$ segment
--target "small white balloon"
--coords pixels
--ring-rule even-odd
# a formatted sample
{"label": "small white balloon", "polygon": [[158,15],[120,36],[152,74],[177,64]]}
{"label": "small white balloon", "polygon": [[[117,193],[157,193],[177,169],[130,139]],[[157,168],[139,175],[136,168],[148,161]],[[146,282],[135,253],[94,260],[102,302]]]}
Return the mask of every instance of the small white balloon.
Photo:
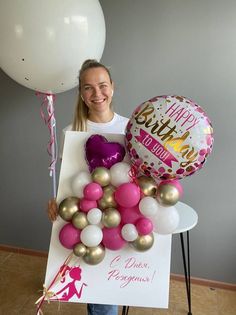
{"label": "small white balloon", "polygon": [[142,198],[139,204],[139,208],[141,213],[146,217],[152,217],[156,215],[159,207],[159,205],[156,199],[152,198],[154,197],[147,196],[147,197]]}
{"label": "small white balloon", "polygon": [[86,246],[90,247],[94,247],[99,245],[101,243],[103,236],[103,234],[101,228],[96,225],[87,225],[82,231],[80,235],[81,242]]}
{"label": "small white balloon", "polygon": [[132,180],[129,174],[131,166],[127,163],[123,162],[119,162],[115,164],[110,168],[111,180],[111,184],[116,187],[124,183],[128,183]]}
{"label": "small white balloon", "polygon": [[136,228],[134,224],[125,224],[122,228],[121,232],[123,239],[129,242],[131,242],[137,239],[138,235],[138,233]]}
{"label": "small white balloon", "polygon": [[82,171],[78,173],[73,177],[71,184],[72,191],[74,196],[81,198],[83,197],[83,193],[84,187],[88,184],[92,182],[92,179],[90,173],[87,171]]}
{"label": "small white balloon", "polygon": [[97,208],[92,208],[94,209],[89,210],[87,214],[87,220],[88,220],[90,224],[94,224],[95,225],[100,223],[101,221],[102,216],[102,212],[101,210]]}
{"label": "small white balloon", "polygon": [[174,232],[178,226],[179,222],[179,214],[177,210],[174,206],[169,207],[165,207],[159,206],[156,216],[152,219],[154,227],[154,231],[160,234],[170,234]]}

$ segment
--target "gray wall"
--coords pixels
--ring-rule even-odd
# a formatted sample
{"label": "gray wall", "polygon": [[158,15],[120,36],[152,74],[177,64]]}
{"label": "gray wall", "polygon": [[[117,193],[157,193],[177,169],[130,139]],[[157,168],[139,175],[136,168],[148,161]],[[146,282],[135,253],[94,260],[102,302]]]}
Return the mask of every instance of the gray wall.
{"label": "gray wall", "polygon": [[[236,223],[235,188],[234,180],[235,174],[235,163],[236,107],[234,103],[236,96],[236,39],[236,2],[232,0],[221,1],[217,0],[169,0],[165,1],[157,0],[122,0],[116,1],[100,0],[106,20],[107,32],[106,45],[102,60],[106,65],[110,66],[116,86],[115,93],[115,108],[118,113],[129,116],[135,107],[152,96],[173,93],[190,97],[203,107],[213,122],[215,137],[214,149],[205,166],[200,172],[182,181],[184,188],[183,201],[195,208],[199,216],[199,223],[190,233],[192,266],[192,276],[233,283],[236,283],[235,265],[236,261]],[[20,86],[1,72],[0,76],[1,84],[0,128],[1,144],[1,206],[0,243],[43,250],[48,250],[50,231],[50,225],[45,214],[46,202],[52,193],[51,184],[47,168],[49,159],[46,153],[46,144],[48,140],[48,132],[40,117],[40,103],[32,91]],[[73,90],[57,95],[56,108],[58,131],[71,121],[77,91]],[[182,262],[178,236],[173,236],[172,273],[182,273]]]}

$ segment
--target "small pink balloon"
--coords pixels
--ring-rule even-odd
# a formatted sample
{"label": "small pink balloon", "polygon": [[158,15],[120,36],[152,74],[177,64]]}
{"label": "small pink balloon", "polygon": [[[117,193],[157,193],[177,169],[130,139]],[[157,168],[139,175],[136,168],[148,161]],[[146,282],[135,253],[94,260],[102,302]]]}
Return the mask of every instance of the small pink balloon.
{"label": "small pink balloon", "polygon": [[124,183],[119,186],[115,192],[114,197],[115,195],[115,199],[118,204],[123,207],[129,208],[133,207],[137,205],[139,201],[141,196],[140,192],[140,188],[134,183]]}
{"label": "small pink balloon", "polygon": [[179,195],[181,199],[183,196],[183,188],[178,179],[173,179],[171,180],[165,180],[160,183],[159,186],[163,184],[169,184],[174,186],[179,191]]}
{"label": "small pink balloon", "polygon": [[135,206],[131,208],[127,208],[119,206],[118,209],[120,213],[121,217],[121,223],[124,224],[129,224],[129,223],[133,224],[137,223],[135,222],[142,217],[143,217],[139,210],[139,208],[137,204],[136,206]]}
{"label": "small pink balloon", "polygon": [[85,199],[94,201],[98,200],[102,197],[103,193],[103,189],[102,188],[98,183],[93,182],[86,185],[83,191]]}
{"label": "small pink balloon", "polygon": [[136,226],[135,224],[137,230],[140,235],[145,235],[150,234],[153,230],[153,224],[151,220],[147,218],[141,218],[136,222]]}
{"label": "small pink balloon", "polygon": [[66,248],[68,249],[72,249],[74,246],[76,244],[80,242],[80,235],[81,231],[77,229],[70,223],[69,223],[65,225],[64,225],[60,231],[59,236],[60,243]]}
{"label": "small pink balloon", "polygon": [[105,247],[111,250],[118,250],[122,248],[126,243],[126,242],[122,237],[121,232],[121,228],[119,225],[118,227],[110,228],[108,228],[104,227],[102,231],[103,231],[103,238],[102,242]]}
{"label": "small pink balloon", "polygon": [[93,200],[89,200],[84,198],[80,200],[80,202],[79,206],[81,211],[86,212],[87,212],[93,208],[97,208],[97,202]]}

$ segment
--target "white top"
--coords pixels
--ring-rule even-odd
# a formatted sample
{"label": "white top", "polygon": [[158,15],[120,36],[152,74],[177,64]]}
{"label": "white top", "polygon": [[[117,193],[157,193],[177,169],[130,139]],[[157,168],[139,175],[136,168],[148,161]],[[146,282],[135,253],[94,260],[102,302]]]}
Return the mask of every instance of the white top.
{"label": "white top", "polygon": [[[99,133],[107,133],[120,134],[124,134],[125,132],[126,126],[129,120],[128,118],[122,116],[117,114],[118,113],[114,113],[112,120],[106,123],[98,123],[87,120],[87,130],[88,132]],[[72,131],[72,124],[70,124],[70,125],[63,129],[63,130],[60,143],[60,153],[59,155],[61,159],[63,150],[65,135],[66,131]]]}
{"label": "white top", "polygon": [[177,228],[173,233],[174,234],[185,232],[195,227],[198,221],[198,216],[195,210],[186,204],[181,202],[178,202],[175,206],[179,214],[180,218],[179,224]]}

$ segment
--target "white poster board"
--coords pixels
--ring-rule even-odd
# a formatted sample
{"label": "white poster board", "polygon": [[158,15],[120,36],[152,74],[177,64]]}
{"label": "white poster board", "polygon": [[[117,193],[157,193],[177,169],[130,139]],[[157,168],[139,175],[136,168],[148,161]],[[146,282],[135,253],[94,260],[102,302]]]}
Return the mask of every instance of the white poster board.
{"label": "white poster board", "polygon": [[[86,264],[80,258],[74,257],[71,263],[71,268],[63,279],[50,286],[55,276],[58,272],[71,251],[63,247],[60,243],[58,237],[60,229],[67,223],[59,217],[53,225],[46,273],[45,286],[57,294],[51,299],[72,302],[107,304],[137,306],[147,307],[164,308],[168,308],[170,263],[171,249],[171,235],[159,235],[155,233],[155,239],[153,247],[149,250],[145,252],[137,252],[128,245],[121,250],[116,251],[106,250],[105,258],[100,264],[93,266]],[[71,181],[74,175],[82,170],[89,170],[85,160],[85,152],[84,148],[86,141],[91,134],[84,132],[76,132],[68,131],[66,134],[59,183],[57,199],[59,204],[66,197],[73,196],[71,188]],[[111,141],[115,141],[124,144],[124,136],[115,134],[101,134]]]}

